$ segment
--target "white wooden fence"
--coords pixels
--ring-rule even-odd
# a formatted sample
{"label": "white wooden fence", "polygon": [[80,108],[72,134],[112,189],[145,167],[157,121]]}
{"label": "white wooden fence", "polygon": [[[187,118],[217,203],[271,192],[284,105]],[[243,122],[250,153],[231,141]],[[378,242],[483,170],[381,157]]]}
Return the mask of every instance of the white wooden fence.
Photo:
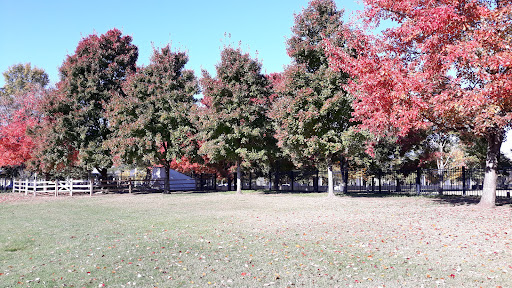
{"label": "white wooden fence", "polygon": [[31,195],[35,196],[39,194],[48,195],[52,195],[57,196],[60,194],[68,194],[72,196],[79,193],[84,194],[90,194],[92,197],[93,189],[93,182],[88,180],[77,180],[55,181],[24,180],[16,180],[16,178],[13,182],[13,192],[22,193],[26,195]]}

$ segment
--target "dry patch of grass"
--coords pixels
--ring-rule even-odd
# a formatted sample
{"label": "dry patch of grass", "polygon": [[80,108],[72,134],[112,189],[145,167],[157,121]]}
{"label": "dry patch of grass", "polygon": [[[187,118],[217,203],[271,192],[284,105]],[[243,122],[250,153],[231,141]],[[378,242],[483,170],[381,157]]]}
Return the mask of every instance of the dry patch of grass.
{"label": "dry patch of grass", "polygon": [[455,206],[427,198],[392,197],[388,198],[354,198],[346,197],[328,198],[323,194],[267,195],[254,193],[238,196],[225,193],[207,194],[189,194],[111,195],[12,202],[0,203],[0,220],[3,225],[0,235],[0,286],[41,287],[96,287],[104,285],[110,287],[194,287],[217,286],[240,287],[328,287],[345,286],[366,287],[480,287],[512,287],[512,207],[508,204],[488,211],[472,205]]}

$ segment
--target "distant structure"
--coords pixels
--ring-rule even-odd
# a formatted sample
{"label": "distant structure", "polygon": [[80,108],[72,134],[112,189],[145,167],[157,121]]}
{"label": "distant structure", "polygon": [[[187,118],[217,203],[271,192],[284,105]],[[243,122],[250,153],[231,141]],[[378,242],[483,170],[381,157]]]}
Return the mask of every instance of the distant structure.
{"label": "distant structure", "polygon": [[[195,179],[186,175],[171,169],[169,172],[169,186],[171,191],[191,191],[196,189],[196,183]],[[162,190],[165,184],[161,180],[165,180],[165,168],[161,167],[153,167],[152,170],[151,180],[159,180],[154,182],[153,186],[163,186],[161,188]]]}

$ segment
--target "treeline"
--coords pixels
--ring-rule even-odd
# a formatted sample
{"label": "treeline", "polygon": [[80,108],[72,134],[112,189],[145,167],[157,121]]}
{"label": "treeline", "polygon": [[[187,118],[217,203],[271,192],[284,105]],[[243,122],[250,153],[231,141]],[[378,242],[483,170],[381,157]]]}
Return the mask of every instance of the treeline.
{"label": "treeline", "polygon": [[[314,0],[296,16],[291,36],[287,41],[287,52],[292,61],[282,73],[263,74],[261,63],[237,47],[224,47],[214,76],[203,70],[200,78],[187,68],[188,55],[169,46],[154,49],[149,65],[137,68],[138,49],[130,38],[114,28],[102,35],[90,35],[79,42],[74,54],[67,56],[60,69],[60,80],[54,88],[47,88],[48,78],[45,72],[28,64],[11,66],[4,74],[7,83],[1,90],[0,167],[21,167],[48,177],[85,176],[95,168],[106,179],[108,169],[121,164],[140,167],[156,165],[171,169],[205,172],[215,171],[228,178],[235,171],[239,182],[242,171],[267,172],[275,168],[327,169],[329,177],[329,195],[333,195],[332,171],[334,165],[341,168],[358,167],[373,170],[395,170],[433,166],[441,169],[460,166],[472,167],[485,165],[495,175],[499,159],[499,150],[511,118],[510,62],[511,58],[508,33],[511,7],[509,1],[474,1],[470,3],[421,5],[413,1],[402,1],[398,8],[389,1],[367,0],[362,16],[367,25],[358,28],[346,26],[341,19],[342,13],[332,0]],[[397,26],[376,35],[367,32],[387,17],[398,22]],[[494,205],[496,179],[486,175],[489,184],[487,205]],[[194,97],[200,93],[204,96],[198,101]]]}

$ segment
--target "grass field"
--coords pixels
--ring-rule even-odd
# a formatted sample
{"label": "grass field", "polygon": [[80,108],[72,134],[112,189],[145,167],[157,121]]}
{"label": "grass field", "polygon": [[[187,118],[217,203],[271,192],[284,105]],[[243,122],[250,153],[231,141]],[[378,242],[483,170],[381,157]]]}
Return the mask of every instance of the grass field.
{"label": "grass field", "polygon": [[417,197],[345,197],[327,198],[325,194],[265,194],[253,192],[238,196],[227,193],[192,194],[107,195],[88,197],[22,197],[12,194],[0,194],[0,287],[266,287],[512,287],[512,206],[505,205],[489,210],[438,199]]}

